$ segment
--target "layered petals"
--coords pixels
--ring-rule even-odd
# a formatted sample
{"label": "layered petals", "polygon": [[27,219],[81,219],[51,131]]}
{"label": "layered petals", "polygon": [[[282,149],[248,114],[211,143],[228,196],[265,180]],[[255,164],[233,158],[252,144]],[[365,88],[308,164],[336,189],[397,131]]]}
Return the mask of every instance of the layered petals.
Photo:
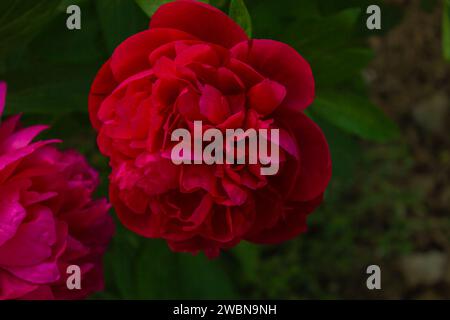
{"label": "layered petals", "polygon": [[288,45],[274,40],[262,40],[256,39],[251,41],[241,42],[231,49],[231,56],[251,66],[263,76],[284,86],[286,90],[286,96],[284,102],[284,107],[290,110],[297,111],[301,111],[307,108],[313,101],[315,93],[315,85],[312,71],[307,61],[294,49]]}
{"label": "layered petals", "polygon": [[[112,171],[110,178],[110,198],[120,220],[127,228],[145,237],[165,239],[172,251],[196,253],[202,251],[209,257],[216,257],[221,250],[231,248],[243,240],[259,243],[276,243],[291,239],[305,231],[307,217],[321,202],[331,175],[331,161],[327,143],[319,127],[303,113],[314,99],[314,80],[310,66],[292,47],[276,41],[248,39],[243,30],[225,14],[210,5],[196,1],[181,0],[162,5],[151,18],[150,29],[128,38],[116,49],[111,58],[100,70],[92,86],[89,103],[90,120],[97,131],[100,151],[109,158]],[[261,155],[248,145],[237,153],[225,139],[229,128],[235,130],[234,140],[245,143],[254,133],[272,149]],[[272,176],[262,174],[269,158],[277,168]],[[181,139],[188,146],[172,154]],[[215,161],[238,156],[245,161]],[[178,128],[182,133],[177,142],[173,134]],[[205,138],[203,133],[210,129],[211,134]]]}
{"label": "layered petals", "polygon": [[324,135],[320,128],[308,117],[302,113],[297,113],[287,112],[281,121],[285,124],[287,130],[291,133],[295,140],[299,150],[299,170],[292,192],[289,196],[289,200],[299,201],[303,202],[312,200],[323,194],[331,178],[332,170],[331,158],[328,144]]}
{"label": "layered petals", "polygon": [[[82,156],[72,151],[61,152],[52,145],[57,140],[32,142],[45,126],[21,128],[18,115],[0,122],[0,299],[68,299],[83,298],[102,287],[103,278],[99,272],[94,277],[89,270],[102,268],[101,258],[111,238],[113,230],[113,221],[108,215],[109,204],[104,200],[93,201],[92,196],[98,184],[98,175],[86,162]],[[68,265],[91,266],[82,276],[93,282],[80,292],[70,291],[66,285],[66,269]],[[2,89],[7,87],[0,83],[0,103],[4,100]]]}
{"label": "layered petals", "polygon": [[197,1],[187,0],[179,0],[163,5],[155,12],[151,19],[150,24],[150,29],[159,28],[170,28],[180,30],[188,33],[203,41],[213,43],[229,48],[238,43],[248,39],[243,29],[229,17],[219,10],[209,5]]}

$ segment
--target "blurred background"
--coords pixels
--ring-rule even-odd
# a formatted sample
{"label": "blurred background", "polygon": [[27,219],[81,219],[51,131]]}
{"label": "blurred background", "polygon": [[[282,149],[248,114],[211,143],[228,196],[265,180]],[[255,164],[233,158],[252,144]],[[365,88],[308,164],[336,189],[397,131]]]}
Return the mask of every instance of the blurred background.
{"label": "blurred background", "polygon": [[[275,246],[259,246],[243,243],[210,262],[202,253],[197,256],[172,253],[163,241],[140,238],[117,223],[117,233],[105,258],[106,290],[91,297],[96,299],[237,298],[308,299],[450,299],[450,0],[377,1],[355,0],[246,0],[254,38],[271,38],[291,44],[310,62],[317,84],[317,99],[307,113],[324,129],[332,151],[333,177],[323,205],[309,217],[309,231],[294,240]],[[108,163],[98,151],[87,113],[87,96],[93,76],[118,44],[129,36],[145,29],[151,14],[163,0],[1,0],[0,5],[0,78],[9,84],[5,114],[23,113],[26,124],[46,123],[53,127],[43,136],[64,139],[63,148],[75,148],[87,156],[91,164],[101,172],[102,180],[99,196],[107,196]],[[382,8],[382,31],[366,29],[366,6],[376,3]],[[80,5],[82,14],[82,29],[70,31],[66,27],[66,7],[71,4]],[[381,267],[382,289],[370,291],[366,286],[366,267],[374,264]],[[209,0],[213,4],[228,13],[229,0]],[[248,27],[250,22],[241,15],[240,21]]]}

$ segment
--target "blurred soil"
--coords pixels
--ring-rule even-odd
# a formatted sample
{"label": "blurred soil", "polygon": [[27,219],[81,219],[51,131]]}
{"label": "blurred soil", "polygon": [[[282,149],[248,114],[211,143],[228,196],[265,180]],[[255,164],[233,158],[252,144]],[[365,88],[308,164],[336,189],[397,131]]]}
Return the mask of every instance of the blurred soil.
{"label": "blurred soil", "polygon": [[[376,53],[376,58],[366,72],[373,100],[399,123],[409,162],[389,160],[392,172],[402,172],[406,169],[406,174],[390,176],[389,183],[401,190],[411,190],[416,196],[416,201],[404,210],[404,222],[410,226],[411,252],[386,263],[389,269],[381,297],[386,298],[408,298],[419,299],[450,298],[450,63],[444,61],[442,56],[441,39],[442,8],[439,4],[428,12],[423,9],[423,1],[394,1],[405,8],[405,16],[402,22],[385,36],[371,38],[370,43]],[[375,159],[385,162],[389,146],[371,146]]]}
{"label": "blurred soil", "polygon": [[[242,291],[255,298],[322,299],[450,299],[450,63],[442,58],[441,37],[442,8],[439,0],[389,0],[403,15],[397,25],[384,34],[371,37],[368,41],[375,52],[375,58],[363,73],[371,94],[371,99],[399,124],[401,134],[398,140],[383,144],[363,141],[337,131],[333,138],[342,163],[334,163],[334,173],[323,204],[308,220],[309,231],[296,239],[276,246],[265,246],[260,258],[256,259],[248,281],[243,280]],[[368,290],[366,267],[375,264],[381,267],[381,290]]]}

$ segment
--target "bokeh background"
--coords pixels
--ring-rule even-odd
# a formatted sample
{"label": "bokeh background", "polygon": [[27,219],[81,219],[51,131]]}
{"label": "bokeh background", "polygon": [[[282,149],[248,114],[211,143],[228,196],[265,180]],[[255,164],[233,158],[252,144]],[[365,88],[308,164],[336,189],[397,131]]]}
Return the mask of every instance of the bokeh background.
{"label": "bokeh background", "polygon": [[[359,298],[414,299],[450,299],[450,0],[386,1],[346,0],[246,0],[255,38],[271,38],[291,44],[310,62],[317,82],[317,99],[307,113],[323,127],[332,150],[333,176],[324,205],[309,217],[309,232],[281,245],[261,246],[243,243],[210,262],[202,253],[197,256],[172,253],[163,241],[141,238],[126,230],[118,222],[116,235],[105,258],[106,291],[94,295],[92,299],[243,298],[303,299],[355,299]],[[129,36],[147,28],[148,14],[165,0],[38,0],[34,1],[2,0],[0,4],[0,79],[9,82],[6,114],[23,113],[27,124],[46,123],[53,127],[43,136],[64,139],[63,149],[75,148],[87,156],[91,164],[101,172],[102,181],[98,196],[107,196],[108,163],[98,151],[87,113],[87,94],[95,73],[119,43]],[[366,28],[366,7],[377,2],[382,7],[382,31],[371,31]],[[77,3],[82,9],[82,30],[70,31],[66,28],[66,7]],[[380,265],[382,274],[382,290],[369,291],[366,286],[366,267],[373,264]],[[209,0],[227,13],[229,5],[228,0]],[[241,23],[249,24],[242,12],[237,16]]]}

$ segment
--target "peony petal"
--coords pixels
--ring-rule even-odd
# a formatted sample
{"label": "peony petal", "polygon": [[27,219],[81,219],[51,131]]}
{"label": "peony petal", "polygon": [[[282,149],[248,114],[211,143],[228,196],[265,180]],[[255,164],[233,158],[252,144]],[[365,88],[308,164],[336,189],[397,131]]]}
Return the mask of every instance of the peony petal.
{"label": "peony petal", "polygon": [[98,72],[91,87],[88,100],[89,117],[93,126],[97,130],[99,130],[101,126],[101,123],[98,118],[98,112],[102,103],[109,94],[118,86],[118,82],[114,78],[111,68],[109,59],[101,68]]}
{"label": "peony petal", "polygon": [[8,300],[17,299],[22,297],[38,288],[38,286],[19,279],[13,275],[6,271],[0,268],[0,300]]}
{"label": "peony petal", "polygon": [[206,64],[212,66],[216,66],[216,67],[220,65],[222,61],[221,56],[219,56],[219,52],[212,45],[204,44],[196,44],[198,45],[193,45],[186,48],[177,54],[175,61],[176,64],[184,65],[188,65],[195,62],[200,63]]}
{"label": "peony petal", "polygon": [[60,276],[58,265],[54,260],[50,262],[46,262],[36,265],[29,266],[25,267],[5,267],[6,271],[7,270],[19,278],[35,284],[45,284],[54,282],[58,280]]}
{"label": "peony petal", "polygon": [[228,64],[227,68],[229,68],[233,73],[237,75],[247,88],[251,88],[253,86],[257,84],[265,79],[262,75],[251,66],[235,58],[231,58]]}
{"label": "peony petal", "polygon": [[291,208],[284,208],[284,212],[279,212],[279,216],[280,218],[276,225],[270,228],[263,230],[256,234],[251,235],[246,239],[249,241],[260,244],[275,244],[292,239],[307,230],[306,218],[322,201],[322,195],[317,197],[317,198],[307,202],[293,204]]}
{"label": "peony petal", "polygon": [[14,151],[4,155],[0,155],[0,170],[2,170],[7,166],[17,161],[26,157],[35,152],[39,149],[47,145],[61,142],[58,140],[50,140],[48,141],[39,141],[30,145],[29,145],[24,148],[17,150]]}
{"label": "peony petal", "polygon": [[156,238],[160,236],[159,221],[161,218],[160,216],[154,213],[148,208],[145,213],[141,214],[137,214],[131,210],[126,206],[121,198],[122,196],[120,191],[116,184],[110,183],[109,192],[110,196],[110,200],[114,207],[118,217],[125,227],[134,232],[140,235],[145,237]]}
{"label": "peony petal", "polygon": [[241,79],[233,72],[229,69],[224,67],[219,67],[216,72],[217,81],[216,79],[217,84],[216,85],[221,92],[226,95],[233,95],[241,93],[244,88],[244,85]]}
{"label": "peony petal", "polygon": [[[48,284],[59,280],[60,276],[60,267],[58,263],[60,256],[65,250],[67,241],[68,231],[66,223],[62,222],[56,222],[56,242],[52,249],[52,255],[45,261],[36,265],[5,267],[6,271],[7,270],[19,278],[35,284]],[[24,247],[19,249],[24,250]]]}
{"label": "peony petal", "polygon": [[66,249],[63,256],[64,260],[68,260],[69,261],[81,258],[88,255],[90,252],[90,248],[82,243],[81,241],[75,238],[70,235],[69,234],[67,238]]}
{"label": "peony petal", "polygon": [[209,85],[205,85],[202,95],[199,102],[200,110],[201,114],[205,116],[212,124],[220,124],[228,118],[230,111],[228,103],[225,97],[215,88]]}
{"label": "peony petal", "polygon": [[215,167],[207,165],[186,165],[182,166],[180,180],[180,191],[188,193],[193,192],[199,189],[202,189],[214,196],[218,195],[215,173]]}
{"label": "peony petal", "polygon": [[245,189],[242,187],[225,178],[226,179],[222,179],[222,184],[224,189],[227,194],[229,199],[229,203],[227,203],[227,205],[234,206],[239,206],[243,204],[244,204],[247,199],[248,195]]}
{"label": "peony petal", "polygon": [[248,94],[249,100],[249,106],[260,114],[264,116],[269,114],[273,112],[282,102],[286,95],[286,90],[283,86],[276,82],[266,79],[265,80],[251,88]]}
{"label": "peony petal", "polygon": [[201,200],[197,207],[192,211],[190,216],[182,221],[187,224],[182,227],[183,231],[191,231],[197,229],[205,220],[210,214],[213,206],[213,201],[210,195],[206,194]]}
{"label": "peony petal", "polygon": [[[81,283],[81,290],[68,290],[65,281],[58,282],[58,285],[52,285],[51,290],[57,300],[80,300],[85,299],[90,293],[104,290],[104,277],[102,268],[102,264],[98,260],[94,260],[94,263],[81,263],[77,261],[77,263],[80,267],[82,276]],[[65,264],[64,269],[68,268]]]}
{"label": "peony petal", "polygon": [[202,40],[220,45],[229,48],[242,41],[249,40],[243,29],[225,14],[216,8],[207,4],[196,1],[189,1],[183,0],[181,1],[176,1],[160,6],[151,18],[150,29],[159,28],[171,28],[184,31]]}
{"label": "peony petal", "polygon": [[283,201],[282,197],[278,191],[270,187],[267,187],[260,190],[258,190],[253,194],[256,220],[250,232],[246,236],[247,239],[252,239],[256,235],[263,231],[274,227],[276,224],[283,211]]}
{"label": "peony petal", "polygon": [[55,298],[51,288],[49,285],[43,286],[45,285],[40,285],[33,291],[27,294],[20,297],[19,299],[22,300],[54,300]]}
{"label": "peony petal", "polygon": [[48,129],[48,126],[42,125],[35,125],[37,126],[28,127],[20,130],[16,132],[0,143],[0,149],[4,152],[8,152],[22,148],[26,146],[39,134],[44,130]]}
{"label": "peony petal", "polygon": [[287,129],[293,136],[296,139],[299,150],[300,162],[299,174],[292,192],[289,199],[297,201],[309,201],[317,197],[324,192],[331,178],[332,168],[330,153],[328,145],[324,135],[320,128],[309,118],[302,113],[292,112],[287,112],[282,118]]}
{"label": "peony petal", "polygon": [[7,118],[5,121],[1,122],[0,129],[0,141],[3,141],[13,133],[19,125],[19,124],[21,116],[19,113],[19,115],[15,115]]}
{"label": "peony petal", "polygon": [[26,212],[19,202],[19,191],[14,189],[9,186],[9,189],[5,190],[1,187],[0,192],[2,195],[0,199],[0,246],[13,237],[25,217]]}
{"label": "peony petal", "polygon": [[207,119],[200,114],[199,107],[199,95],[192,88],[188,87],[183,89],[177,98],[175,104],[176,108],[179,112],[185,119],[193,122],[195,120],[203,120]]}
{"label": "peony petal", "polygon": [[188,40],[195,39],[190,35],[180,30],[158,28],[144,31],[136,34],[128,38],[116,48],[111,58],[111,69],[115,79],[120,82],[137,73],[145,70],[151,68],[149,57],[154,50],[167,43],[178,40]]}
{"label": "peony petal", "polygon": [[205,227],[206,230],[203,235],[209,239],[219,242],[224,243],[232,241],[234,236],[233,231],[232,207],[224,206],[215,206],[211,215],[210,215]]}
{"label": "peony petal", "polygon": [[7,266],[27,266],[42,263],[52,255],[52,247],[56,241],[56,234],[54,218],[51,211],[43,207],[35,207],[29,214],[33,218],[29,221],[20,225],[15,236],[0,247],[0,265]]}
{"label": "peony petal", "polygon": [[271,40],[253,40],[242,42],[235,46],[231,51],[233,57],[246,63],[254,68],[264,76],[283,85],[286,90],[286,97],[283,104],[287,109],[300,111],[305,109],[312,103],[315,93],[315,87],[314,80],[311,69],[307,61],[291,47],[283,43]]}

